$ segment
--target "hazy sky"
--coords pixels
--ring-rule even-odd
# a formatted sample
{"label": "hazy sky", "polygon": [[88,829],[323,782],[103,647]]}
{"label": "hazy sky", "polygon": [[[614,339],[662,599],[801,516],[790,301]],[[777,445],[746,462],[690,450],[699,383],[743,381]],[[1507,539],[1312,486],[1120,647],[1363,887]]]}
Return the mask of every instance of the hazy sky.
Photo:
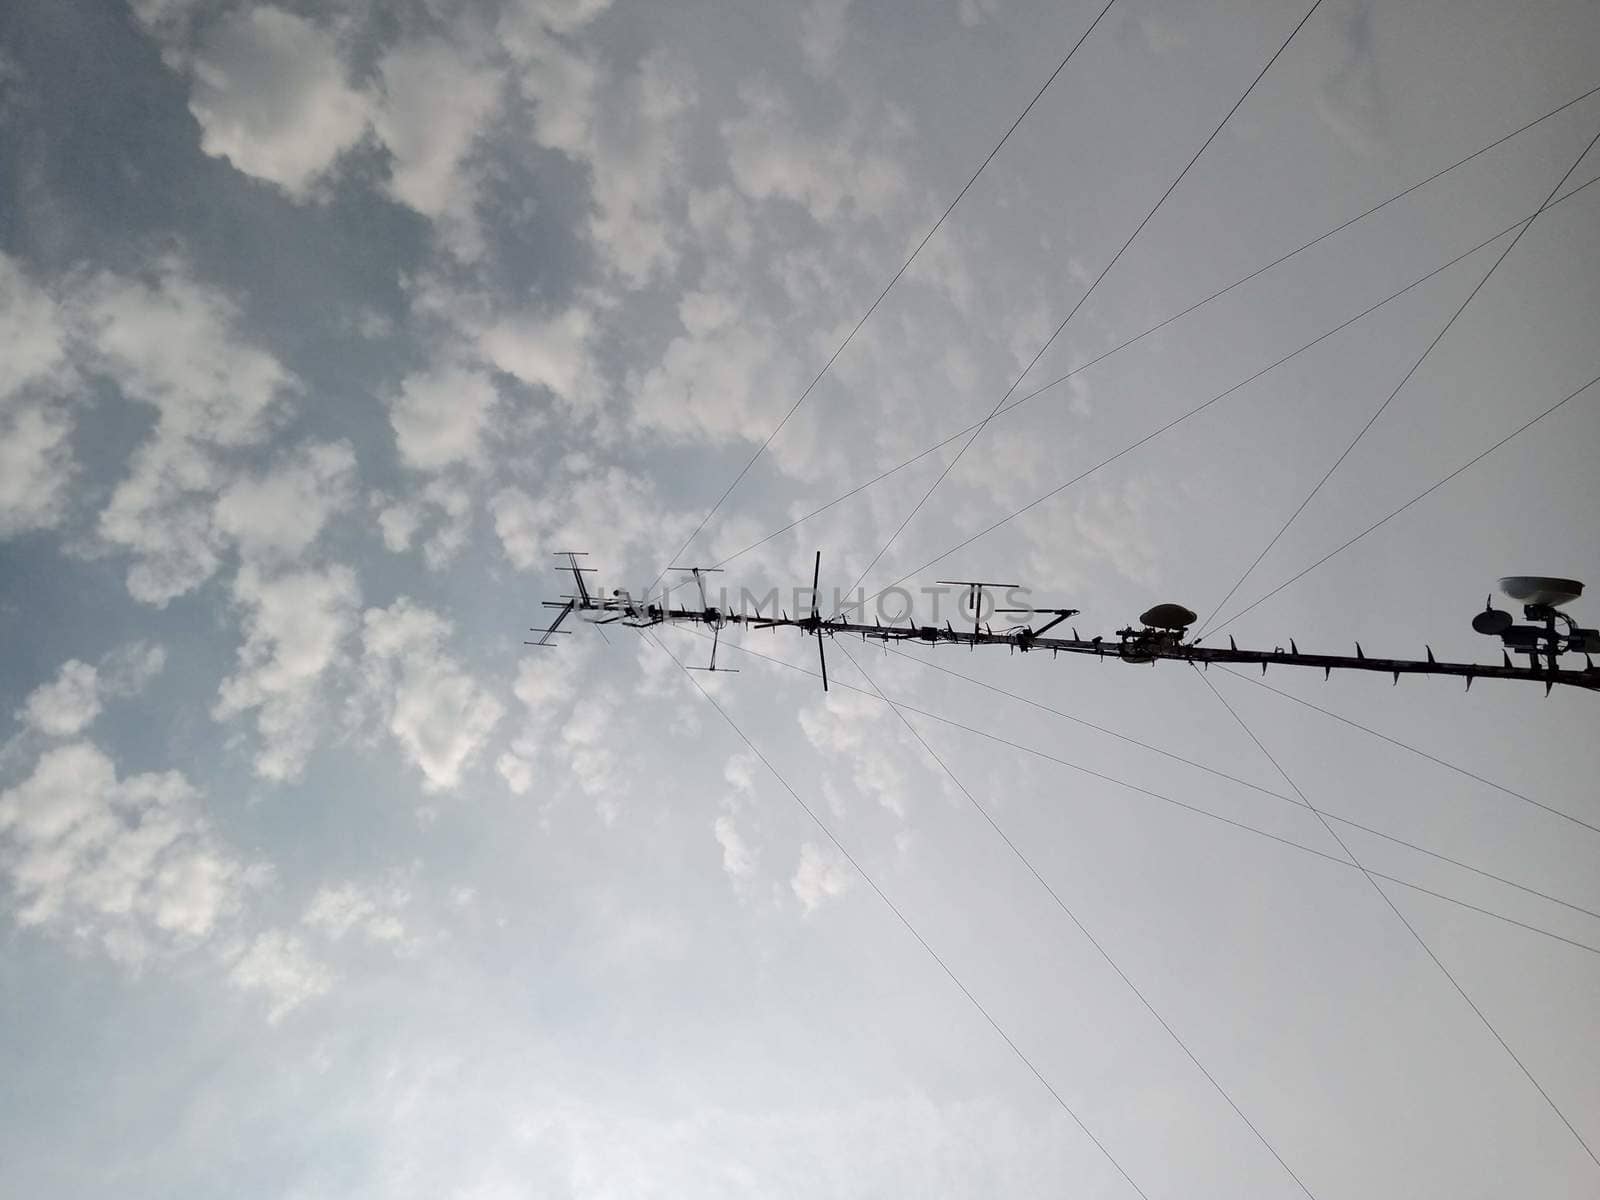
{"label": "hazy sky", "polygon": [[[815,0],[751,6],[703,0],[21,0],[0,13],[0,895],[0,1192],[33,1197],[804,1197],[1496,1198],[1600,1195],[1600,1029],[1600,700],[1500,682],[1209,673],[1283,773],[1188,668],[839,644],[829,656],[835,687],[724,645],[732,676],[685,675],[709,649],[688,631],[576,630],[556,652],[521,647],[564,584],[549,552],[583,548],[606,588],[649,585],[1103,6],[1026,0]],[[1013,580],[1107,636],[1158,600],[1209,612],[1403,378],[1575,160],[1561,196],[1599,176],[1600,6],[1590,0],[1324,0],[1014,394],[1021,397],[1525,125],[1532,127],[993,421],[865,577],[867,590],[953,577]],[[717,563],[985,417],[1304,16],[1310,0],[1118,0],[681,561]],[[1497,660],[1467,622],[1503,573],[1600,577],[1600,387],[1592,388],[1226,629],[1243,645]],[[1221,614],[1245,607],[1600,374],[1600,185],[1543,213]],[[820,547],[825,588],[850,586],[956,454],[957,441],[726,563],[730,590],[804,585]],[[814,650],[794,634],[747,633],[742,646],[810,671]],[[1219,394],[1218,402],[1059,492],[1091,467]],[[1391,909],[1297,792],[1380,880]]]}

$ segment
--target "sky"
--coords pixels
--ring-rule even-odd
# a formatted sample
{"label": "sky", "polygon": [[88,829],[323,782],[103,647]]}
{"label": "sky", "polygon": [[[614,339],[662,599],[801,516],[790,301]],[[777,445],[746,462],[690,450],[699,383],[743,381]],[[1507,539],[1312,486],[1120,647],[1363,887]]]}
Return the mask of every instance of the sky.
{"label": "sky", "polygon": [[[824,592],[908,588],[921,619],[958,615],[936,579],[1001,579],[1107,637],[1156,602],[1186,603],[1243,646],[1498,661],[1468,620],[1507,573],[1600,578],[1600,307],[1600,14],[1594,0],[1322,0],[1096,2],[656,0],[51,0],[0,12],[0,1063],[0,1192],[55,1197],[493,1198],[708,1197],[1582,1197],[1600,1192],[1600,771],[1593,694],[1507,682],[1210,670],[835,642],[823,693],[809,643],[789,632],[730,634],[712,675],[695,631],[572,627],[556,650],[523,646],[565,590],[553,552],[586,550],[596,585],[644,595],[668,566],[722,564],[716,587],[779,594],[792,614],[819,549]],[[916,249],[1025,107],[1025,116],[922,248]]]}

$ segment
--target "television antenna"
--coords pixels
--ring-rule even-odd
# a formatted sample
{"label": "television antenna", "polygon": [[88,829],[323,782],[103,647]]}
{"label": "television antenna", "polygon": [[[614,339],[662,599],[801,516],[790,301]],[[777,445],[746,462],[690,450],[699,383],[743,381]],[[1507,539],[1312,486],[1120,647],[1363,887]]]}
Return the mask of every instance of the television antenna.
{"label": "television antenna", "polygon": [[[710,603],[703,578],[717,568],[673,568],[691,575],[698,587],[699,607],[674,608],[663,603],[640,604],[620,588],[607,595],[591,592],[583,577],[594,570],[577,564],[578,551],[562,551],[576,591],[544,605],[561,610],[533,646],[547,646],[568,614],[579,611],[594,624],[617,620],[639,629],[665,624],[701,624],[712,629],[712,660],[701,670],[728,671],[715,662],[722,628],[738,624],[757,629],[791,628],[816,639],[824,690],[829,690],[824,639],[846,634],[887,643],[914,641],[932,645],[1007,646],[1012,652],[1090,655],[1141,665],[1170,659],[1206,667],[1213,662],[1246,665],[1321,668],[1326,679],[1335,670],[1387,673],[1397,684],[1402,674],[1464,677],[1467,689],[1480,677],[1543,683],[1546,695],[1558,684],[1600,692],[1600,672],[1590,656],[1600,653],[1600,630],[1582,627],[1561,608],[1582,596],[1581,581],[1549,576],[1508,576],[1499,580],[1500,591],[1521,606],[1525,624],[1517,624],[1510,611],[1494,608],[1492,595],[1471,623],[1477,633],[1500,638],[1503,660],[1498,664],[1440,661],[1426,645],[1424,660],[1370,657],[1357,642],[1354,655],[1302,653],[1291,637],[1288,649],[1257,650],[1239,647],[1231,635],[1226,648],[1188,639],[1197,614],[1180,604],[1162,603],[1147,609],[1134,624],[1116,631],[1115,638],[1062,636],[1051,632],[1081,610],[1061,607],[1005,608],[995,612],[1027,619],[998,632],[983,622],[981,612],[985,589],[1016,589],[1019,585],[967,580],[938,582],[964,588],[974,611],[971,630],[937,625],[864,623],[820,616],[820,548],[814,560],[809,613],[791,618],[784,609],[766,616],[722,609]],[[1565,664],[1566,656],[1582,654],[1584,666]],[[1514,664],[1512,655],[1527,656],[1527,666]]]}

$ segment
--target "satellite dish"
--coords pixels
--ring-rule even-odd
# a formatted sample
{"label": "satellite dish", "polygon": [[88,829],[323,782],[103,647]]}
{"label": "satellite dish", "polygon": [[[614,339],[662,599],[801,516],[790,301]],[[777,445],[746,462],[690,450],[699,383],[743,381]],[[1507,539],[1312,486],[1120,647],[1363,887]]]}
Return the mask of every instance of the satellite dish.
{"label": "satellite dish", "polygon": [[1489,608],[1473,616],[1472,627],[1477,633],[1493,636],[1501,635],[1512,625],[1513,619],[1510,612]]}
{"label": "satellite dish", "polygon": [[1140,620],[1146,627],[1174,630],[1183,630],[1197,621],[1197,614],[1183,606],[1173,603],[1164,603],[1156,605],[1141,615]]}
{"label": "satellite dish", "polygon": [[1583,585],[1580,581],[1562,578],[1531,576],[1512,576],[1499,579],[1499,587],[1511,599],[1525,604],[1558,607],[1582,595]]}

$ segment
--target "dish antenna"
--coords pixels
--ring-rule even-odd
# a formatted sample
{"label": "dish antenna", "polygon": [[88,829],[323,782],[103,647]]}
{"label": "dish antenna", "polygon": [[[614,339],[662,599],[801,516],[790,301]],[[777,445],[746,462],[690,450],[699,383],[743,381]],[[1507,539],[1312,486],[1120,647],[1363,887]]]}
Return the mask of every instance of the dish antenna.
{"label": "dish antenna", "polygon": [[1514,620],[1509,612],[1492,607],[1492,598],[1486,598],[1486,608],[1472,618],[1472,628],[1478,633],[1490,636],[1499,636],[1512,626]]}
{"label": "dish antenna", "polygon": [[1562,578],[1534,576],[1509,576],[1498,580],[1501,591],[1509,598],[1520,603],[1548,607],[1559,607],[1579,597],[1582,593],[1584,585],[1580,581]]}
{"label": "dish antenna", "polygon": [[1537,672],[1542,668],[1547,671],[1546,686],[1547,695],[1558,668],[1558,657],[1565,652],[1582,653],[1587,657],[1600,650],[1600,630],[1581,628],[1559,607],[1581,596],[1583,585],[1580,581],[1564,578],[1536,576],[1510,576],[1499,579],[1499,587],[1509,598],[1523,605],[1523,615],[1530,624],[1516,625],[1510,613],[1495,609],[1490,601],[1473,619],[1472,626],[1479,633],[1500,638],[1505,652],[1504,662],[1509,666],[1511,653],[1526,654],[1529,659],[1529,671]]}
{"label": "dish antenna", "polygon": [[1152,607],[1141,615],[1140,620],[1144,626],[1174,631],[1183,631],[1196,622],[1198,614],[1181,605],[1173,603],[1163,603]]}

